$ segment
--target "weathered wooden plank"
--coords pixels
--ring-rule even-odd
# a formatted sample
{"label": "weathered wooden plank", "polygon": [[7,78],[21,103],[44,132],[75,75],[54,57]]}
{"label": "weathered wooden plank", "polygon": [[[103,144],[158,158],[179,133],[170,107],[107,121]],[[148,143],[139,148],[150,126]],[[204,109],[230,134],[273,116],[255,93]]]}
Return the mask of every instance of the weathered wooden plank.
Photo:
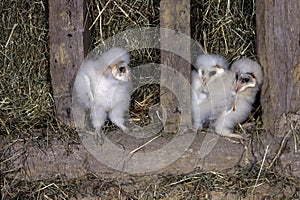
{"label": "weathered wooden plank", "polygon": [[49,21],[50,53],[50,68],[53,92],[56,108],[58,118],[67,123],[72,121],[71,117],[72,87],[76,73],[85,57],[89,46],[89,33],[87,24],[86,13],[87,11],[86,6],[89,0],[75,0],[69,1],[49,0]]}
{"label": "weathered wooden plank", "polygon": [[[107,163],[103,163],[96,159],[87,149],[83,144],[75,144],[67,145],[60,141],[51,141],[51,145],[38,147],[33,143],[21,141],[10,145],[10,150],[6,155],[8,158],[15,157],[15,159],[9,161],[10,165],[3,165],[1,170],[5,172],[16,168],[23,169],[18,174],[18,178],[23,178],[24,173],[27,178],[33,179],[42,178],[50,178],[57,174],[60,174],[67,178],[71,179],[80,177],[90,172],[92,172],[102,177],[115,178],[123,174],[124,176],[124,171],[119,171],[108,166]],[[153,172],[154,174],[165,173],[170,173],[174,174],[179,173],[189,173],[198,167],[206,171],[216,170],[221,171],[227,171],[237,165],[243,165],[243,161],[245,160],[244,149],[242,145],[233,143],[224,138],[220,138],[216,146],[207,157],[199,160],[199,149],[202,143],[204,135],[203,134],[199,134],[192,145],[187,150],[182,157],[177,160],[172,164]],[[119,131],[117,131],[109,134],[110,139],[123,145],[124,149],[129,150],[136,146],[136,139],[133,139]],[[161,137],[159,141],[147,146],[143,149],[146,153],[155,149],[159,149],[160,147],[169,143],[168,139]],[[0,145],[7,145],[7,143],[0,142]],[[152,163],[154,170],[157,163]],[[110,159],[116,159],[113,155]],[[128,158],[128,162],[134,162]],[[17,174],[13,174],[13,178],[17,176]]]}
{"label": "weathered wooden plank", "polygon": [[266,1],[256,1],[257,35],[257,48],[259,60],[264,70],[264,83],[262,87],[262,93],[261,102],[263,109],[263,118],[264,126],[274,134],[279,136],[281,131],[277,124],[279,119],[284,114],[282,113],[294,112],[300,109],[300,41],[300,1],[298,0],[285,1],[277,0],[268,0]]}
{"label": "weathered wooden plank", "polygon": [[[190,82],[190,59],[191,55],[190,48],[190,41],[183,38],[174,41],[175,36],[178,32],[190,36],[190,1],[178,0],[161,0],[160,5],[160,27],[176,31],[174,33],[166,32],[161,29],[161,49],[166,49],[161,51],[161,63],[172,68],[173,70],[182,74],[187,81]],[[179,128],[177,124],[187,125],[191,124],[190,105],[190,91],[188,85],[184,85],[177,77],[175,79],[170,76],[170,71],[161,70],[161,105],[165,108],[167,115],[167,119],[164,128],[166,132],[174,132]],[[170,90],[182,89],[180,95],[174,95]],[[185,102],[185,105],[179,105],[178,98],[181,98],[182,102]],[[181,57],[178,53],[173,53],[164,50],[171,50],[174,52],[180,52]],[[168,86],[168,89],[163,86]]]}

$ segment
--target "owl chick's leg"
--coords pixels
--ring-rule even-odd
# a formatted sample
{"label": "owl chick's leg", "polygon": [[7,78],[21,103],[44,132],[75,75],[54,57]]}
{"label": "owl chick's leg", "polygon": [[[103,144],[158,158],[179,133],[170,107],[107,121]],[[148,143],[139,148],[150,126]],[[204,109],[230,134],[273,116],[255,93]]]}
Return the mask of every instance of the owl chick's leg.
{"label": "owl chick's leg", "polygon": [[218,117],[214,124],[215,129],[216,133],[222,136],[233,138],[242,139],[246,139],[243,136],[238,134],[232,133],[232,129],[235,124],[233,122],[226,118],[226,114],[225,112],[218,116]]}
{"label": "owl chick's leg", "polygon": [[120,128],[123,132],[127,132],[128,130],[128,129],[124,124],[124,118],[125,110],[119,107],[115,107],[117,108],[113,108],[109,113],[109,117],[112,122]]}
{"label": "owl chick's leg", "polygon": [[208,121],[210,120],[212,111],[211,106],[211,100],[208,98],[207,98],[196,106],[196,117],[194,121],[193,120],[194,124],[192,124],[198,127],[198,129],[203,129],[203,124]]}
{"label": "owl chick's leg", "polygon": [[193,130],[194,128],[197,132],[197,130],[201,130],[203,128],[203,124],[201,120],[198,115],[200,113],[195,113],[195,111],[192,111],[192,115],[193,117],[192,122]]}
{"label": "owl chick's leg", "polygon": [[192,103],[192,123],[193,129],[197,130],[196,131],[200,129],[202,129],[201,119],[199,117],[200,113],[199,112],[199,104],[198,106],[193,98]]}
{"label": "owl chick's leg", "polygon": [[84,75],[84,77],[86,85],[86,91],[90,101],[92,104],[94,101],[94,97],[93,93],[91,89],[91,82],[88,76],[86,75]]}
{"label": "owl chick's leg", "polygon": [[201,127],[200,126],[199,117],[198,118],[199,113],[198,109],[194,107],[192,107],[192,124],[194,129],[197,130]]}
{"label": "owl chick's leg", "polygon": [[92,123],[95,129],[95,133],[98,134],[101,132],[101,127],[103,126],[106,119],[106,113],[104,109],[100,106],[98,106],[94,104],[93,104],[91,108],[91,115]]}
{"label": "owl chick's leg", "polygon": [[73,102],[72,111],[73,117],[75,124],[76,128],[81,129],[81,130],[85,129],[86,123],[86,109],[83,104],[79,102],[77,98],[75,98]]}

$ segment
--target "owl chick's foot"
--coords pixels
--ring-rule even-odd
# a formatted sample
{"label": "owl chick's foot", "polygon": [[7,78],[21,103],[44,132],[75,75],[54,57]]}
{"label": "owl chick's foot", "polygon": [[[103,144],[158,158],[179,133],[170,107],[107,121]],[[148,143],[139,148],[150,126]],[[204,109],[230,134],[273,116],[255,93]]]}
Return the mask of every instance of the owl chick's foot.
{"label": "owl chick's foot", "polygon": [[102,145],[104,143],[104,139],[102,134],[105,134],[100,130],[96,129],[95,131],[87,131],[85,132],[93,136],[95,141],[98,143],[96,144]]}
{"label": "owl chick's foot", "polygon": [[124,125],[120,125],[119,128],[125,133],[126,133],[130,130]]}
{"label": "owl chick's foot", "polygon": [[196,131],[197,133],[198,130],[202,130],[203,128],[203,124],[199,122],[193,122],[192,127],[192,129]]}
{"label": "owl chick's foot", "polygon": [[192,130],[195,132],[199,131],[197,130],[199,129],[195,126],[192,126]]}
{"label": "owl chick's foot", "polygon": [[98,143],[96,144],[103,145],[104,141],[104,140],[103,136],[104,132],[100,130],[101,131],[96,131],[95,134],[95,141]]}
{"label": "owl chick's foot", "polygon": [[216,131],[217,133],[218,134],[225,137],[234,138],[238,139],[245,140],[249,139],[249,136],[241,136],[243,135],[233,133],[229,131]]}

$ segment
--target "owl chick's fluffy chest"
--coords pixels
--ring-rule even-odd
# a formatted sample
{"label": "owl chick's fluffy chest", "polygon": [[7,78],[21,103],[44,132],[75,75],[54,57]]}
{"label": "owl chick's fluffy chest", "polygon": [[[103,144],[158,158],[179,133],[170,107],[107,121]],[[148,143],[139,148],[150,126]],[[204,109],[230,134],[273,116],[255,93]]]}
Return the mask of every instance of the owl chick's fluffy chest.
{"label": "owl chick's fluffy chest", "polygon": [[109,111],[120,103],[120,101],[127,101],[130,97],[128,91],[131,87],[131,83],[129,82],[126,83],[111,79],[111,77],[106,77],[104,76],[97,79],[96,84],[93,91],[95,98],[95,102],[97,105],[101,105],[105,111]]}

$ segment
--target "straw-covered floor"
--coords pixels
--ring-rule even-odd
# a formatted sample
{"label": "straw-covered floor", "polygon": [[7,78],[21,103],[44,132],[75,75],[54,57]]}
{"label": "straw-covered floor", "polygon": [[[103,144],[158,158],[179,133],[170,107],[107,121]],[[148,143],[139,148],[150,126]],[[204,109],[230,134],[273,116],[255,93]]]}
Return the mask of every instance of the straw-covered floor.
{"label": "straw-covered floor", "polygon": [[[67,148],[71,144],[79,144],[80,140],[77,133],[72,129],[57,120],[51,88],[49,58],[48,1],[44,0],[2,0],[0,4],[0,11],[1,17],[0,30],[0,130],[1,150],[0,154],[1,170],[0,176],[1,194],[2,199],[79,199],[93,197],[100,199],[215,199],[219,198],[236,199],[247,198],[258,192],[261,199],[300,199],[300,180],[292,176],[283,176],[274,167],[278,163],[274,160],[259,160],[248,168],[237,168],[229,173],[211,172],[202,172],[198,169],[187,174],[161,174],[140,177],[127,175],[114,179],[104,178],[92,173],[73,179],[68,179],[62,174],[57,174],[51,178],[33,180],[26,178],[26,160],[16,168],[12,163],[20,157],[27,154],[26,149],[22,149],[16,154],[10,154],[13,145],[18,142],[25,143],[29,142],[39,148],[50,145],[53,140],[63,141]],[[255,13],[254,0],[192,0],[191,18],[192,22],[192,37],[200,43],[206,52],[220,53],[230,60],[234,60],[244,56],[255,58]],[[92,37],[93,48],[109,37],[126,29],[141,27],[159,27],[159,0],[91,0],[89,7],[89,13],[92,19]],[[131,105],[133,116],[138,119],[140,126],[150,122],[143,109],[147,109],[159,102],[159,85],[153,85],[149,87],[142,87],[135,97],[144,104]],[[152,62],[159,63],[159,51],[148,49],[132,52],[132,66],[139,64]],[[260,116],[260,110],[259,106],[248,120],[255,123],[248,129],[254,131],[256,135],[263,134]],[[273,164],[270,168],[263,166],[264,162]]]}

